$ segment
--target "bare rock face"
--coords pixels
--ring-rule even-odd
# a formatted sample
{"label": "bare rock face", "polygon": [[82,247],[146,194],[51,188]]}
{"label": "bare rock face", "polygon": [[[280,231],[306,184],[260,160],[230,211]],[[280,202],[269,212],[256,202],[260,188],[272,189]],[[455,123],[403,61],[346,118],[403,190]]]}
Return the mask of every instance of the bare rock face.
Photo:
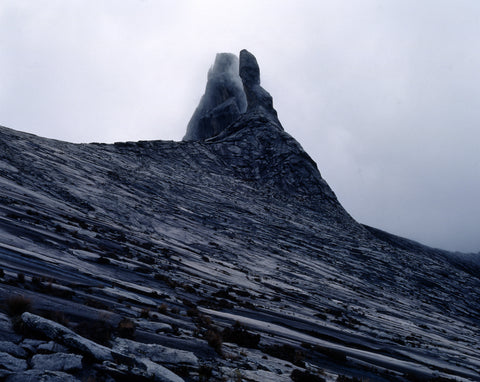
{"label": "bare rock face", "polygon": [[209,70],[207,83],[205,92],[187,127],[187,132],[183,139],[187,141],[192,140],[203,140],[215,136],[219,133],[226,127],[239,118],[240,115],[245,112],[247,106],[245,94],[243,88],[242,82],[238,74],[238,58],[234,54],[228,53],[219,53],[216,57],[213,67]]}
{"label": "bare rock face", "polygon": [[240,53],[239,75],[241,77],[248,104],[247,111],[248,112],[261,108],[269,114],[277,118],[277,113],[273,106],[273,101],[272,97],[260,84],[260,72],[258,63],[254,55],[244,49]]}
{"label": "bare rock face", "polygon": [[283,129],[277,117],[277,113],[273,106],[272,96],[260,85],[260,70],[255,56],[246,50],[241,50],[240,55],[240,60],[232,53],[218,53],[214,64],[208,74],[208,79],[205,92],[188,125],[186,134],[183,139],[184,141],[203,140],[217,136],[241,117],[244,113],[259,112],[266,116],[282,130]]}

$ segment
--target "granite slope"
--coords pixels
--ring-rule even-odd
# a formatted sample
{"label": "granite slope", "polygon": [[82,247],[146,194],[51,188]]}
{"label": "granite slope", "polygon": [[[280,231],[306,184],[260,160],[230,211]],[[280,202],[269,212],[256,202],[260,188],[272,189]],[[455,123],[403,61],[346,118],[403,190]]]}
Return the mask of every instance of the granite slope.
{"label": "granite slope", "polygon": [[[0,334],[0,379],[11,381],[32,378],[47,380],[152,380],[219,381],[360,380],[383,381],[454,380],[471,381],[480,380],[479,301],[480,281],[476,272],[444,251],[429,248],[358,223],[345,211],[309,156],[267,111],[259,107],[242,114],[215,136],[200,140],[177,142],[162,141],[76,144],[47,139],[0,127]],[[16,295],[31,302],[24,307],[29,313],[11,311]]]}

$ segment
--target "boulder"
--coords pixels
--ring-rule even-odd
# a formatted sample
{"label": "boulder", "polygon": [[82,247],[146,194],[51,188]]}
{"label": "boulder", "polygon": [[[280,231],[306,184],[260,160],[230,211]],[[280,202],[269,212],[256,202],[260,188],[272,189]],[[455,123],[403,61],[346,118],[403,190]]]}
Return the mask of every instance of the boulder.
{"label": "boulder", "polygon": [[122,338],[116,338],[113,345],[113,350],[119,353],[127,354],[131,354],[138,358],[147,358],[154,362],[163,364],[182,365],[180,364],[189,365],[198,365],[198,359],[192,352],[170,348],[157,344],[146,344]]}
{"label": "boulder", "polygon": [[107,361],[103,362],[102,365],[98,365],[97,369],[102,370],[108,374],[115,376],[115,379],[125,381],[148,380],[160,382],[184,382],[184,380],[166,368],[151,361],[145,358],[140,358],[135,361],[135,365],[127,366],[123,364],[114,363]]}
{"label": "boulder", "polygon": [[47,370],[58,371],[69,371],[80,370],[82,367],[82,356],[74,354],[60,353],[53,353],[51,354],[37,354],[32,357],[31,362],[33,369]]}
{"label": "boulder", "polygon": [[22,314],[21,318],[25,325],[32,330],[42,333],[49,338],[68,347],[75,349],[99,361],[113,360],[113,357],[109,348],[98,344],[77,334],[71,330],[58,323],[33,314],[28,312]]}
{"label": "boulder", "polygon": [[144,377],[159,382],[184,382],[183,379],[166,368],[148,359],[144,358],[138,360],[138,366],[133,369],[138,376]]}
{"label": "boulder", "polygon": [[20,346],[15,344],[15,343],[7,341],[0,341],[0,352],[5,352],[18,358],[24,358],[27,356],[27,352]]}
{"label": "boulder", "polygon": [[42,340],[33,339],[27,338],[25,338],[19,345],[23,349],[30,354],[36,353],[38,347],[45,344],[46,342]]}
{"label": "boulder", "polygon": [[25,372],[16,373],[8,377],[4,382],[79,382],[79,380],[71,375],[64,372],[59,371],[55,371],[33,370],[23,371]]}
{"label": "boulder", "polygon": [[11,321],[9,317],[5,314],[0,312],[0,338],[2,338],[2,340],[7,341],[18,342],[22,337],[15,333],[12,327]]}
{"label": "boulder", "polygon": [[20,359],[13,356],[5,352],[0,352],[0,369],[5,369],[9,371],[17,372],[19,371],[23,371],[27,369],[27,363],[24,359]]}

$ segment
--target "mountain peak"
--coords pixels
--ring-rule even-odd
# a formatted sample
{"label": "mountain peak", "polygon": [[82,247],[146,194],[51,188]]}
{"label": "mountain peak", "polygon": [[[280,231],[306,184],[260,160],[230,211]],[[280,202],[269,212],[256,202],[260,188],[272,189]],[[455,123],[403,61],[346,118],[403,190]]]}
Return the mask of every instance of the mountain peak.
{"label": "mountain peak", "polygon": [[281,128],[273,103],[271,95],[260,86],[260,70],[255,56],[246,50],[241,50],[240,59],[232,53],[217,53],[214,64],[208,72],[206,89],[187,127],[187,132],[183,139],[187,141],[196,140],[204,140],[218,135],[234,122],[238,120],[242,114],[251,112],[255,110],[265,112],[270,119],[274,119],[277,125]]}
{"label": "mountain peak", "polygon": [[247,102],[243,87],[242,82],[238,74],[239,61],[236,55],[229,53],[217,53],[213,66],[209,69],[206,90],[188,124],[186,134],[183,139],[184,141],[203,140],[217,135],[226,127],[239,118],[240,115],[246,111],[247,106]]}
{"label": "mountain peak", "polygon": [[346,217],[349,222],[354,222],[341,206],[332,190],[321,176],[316,164],[303,149],[299,143],[283,129],[273,105],[272,97],[260,84],[260,70],[255,56],[246,50],[241,50],[239,59],[232,53],[219,53],[208,73],[208,79],[205,92],[188,125],[184,141],[202,141],[223,161],[223,165],[233,170],[237,177],[248,182],[255,182],[264,190],[268,189],[277,195],[305,198],[321,204],[324,211],[331,208],[335,215]]}

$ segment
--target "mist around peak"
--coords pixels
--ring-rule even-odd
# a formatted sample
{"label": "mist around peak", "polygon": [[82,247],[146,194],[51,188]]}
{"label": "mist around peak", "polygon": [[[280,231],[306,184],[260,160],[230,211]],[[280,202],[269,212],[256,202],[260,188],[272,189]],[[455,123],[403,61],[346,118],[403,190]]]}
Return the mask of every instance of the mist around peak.
{"label": "mist around peak", "polygon": [[213,65],[208,72],[208,79],[205,92],[188,125],[184,141],[195,140],[202,140],[214,137],[226,130],[226,128],[239,119],[242,114],[247,113],[257,112],[273,122],[282,130],[276,111],[273,107],[273,98],[260,84],[260,70],[255,56],[244,48],[240,53],[240,59],[232,53],[218,53]]}
{"label": "mist around peak", "polygon": [[238,73],[239,63],[238,57],[231,53],[218,53],[216,57],[213,65],[208,72],[208,79],[205,92],[188,125],[186,134],[183,139],[187,141],[192,140],[202,140],[216,135],[233,122],[247,109],[247,102],[241,78]]}

